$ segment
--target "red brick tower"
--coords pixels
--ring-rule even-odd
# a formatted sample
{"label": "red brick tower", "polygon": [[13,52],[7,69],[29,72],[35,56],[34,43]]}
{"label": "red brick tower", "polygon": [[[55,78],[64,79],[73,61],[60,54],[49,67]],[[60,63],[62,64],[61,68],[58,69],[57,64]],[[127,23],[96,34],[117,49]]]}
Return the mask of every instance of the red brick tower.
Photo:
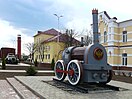
{"label": "red brick tower", "polygon": [[17,40],[17,55],[20,60],[21,58],[21,35],[18,35]]}

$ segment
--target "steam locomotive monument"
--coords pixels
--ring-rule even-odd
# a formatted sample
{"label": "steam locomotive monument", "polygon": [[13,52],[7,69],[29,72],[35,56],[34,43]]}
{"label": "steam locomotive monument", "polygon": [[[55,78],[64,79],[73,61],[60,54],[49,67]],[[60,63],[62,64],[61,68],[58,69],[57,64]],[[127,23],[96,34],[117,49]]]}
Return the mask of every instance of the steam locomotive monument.
{"label": "steam locomotive monument", "polygon": [[112,66],[110,66],[107,62],[107,54],[105,49],[100,43],[99,45],[98,32],[98,10],[94,9],[92,10],[93,20],[93,37],[94,43],[91,45],[82,47],[78,47],[74,46],[66,48],[63,52],[62,56],[62,60],[58,60],[55,65],[54,69],[55,71],[55,75],[59,81],[63,81],[67,75],[68,80],[71,85],[76,85],[80,83],[81,81],[81,83],[85,82],[90,83],[98,83],[105,84],[109,82],[112,78]]}

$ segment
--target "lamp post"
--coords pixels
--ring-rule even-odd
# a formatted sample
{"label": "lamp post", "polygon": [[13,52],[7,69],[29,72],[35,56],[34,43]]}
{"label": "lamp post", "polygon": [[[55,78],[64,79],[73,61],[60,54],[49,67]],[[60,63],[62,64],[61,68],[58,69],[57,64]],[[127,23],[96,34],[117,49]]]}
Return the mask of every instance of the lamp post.
{"label": "lamp post", "polygon": [[54,14],[57,18],[58,20],[58,35],[57,42],[59,42],[59,21],[61,17],[64,17],[62,15],[58,16],[60,15]]}

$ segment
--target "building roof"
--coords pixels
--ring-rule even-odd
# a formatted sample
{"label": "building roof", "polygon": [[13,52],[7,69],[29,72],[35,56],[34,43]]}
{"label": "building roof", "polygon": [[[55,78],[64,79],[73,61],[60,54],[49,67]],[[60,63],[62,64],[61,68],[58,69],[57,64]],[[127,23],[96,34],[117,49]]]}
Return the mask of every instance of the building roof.
{"label": "building roof", "polygon": [[[64,34],[60,34],[59,36],[58,35],[45,40],[46,41],[41,42],[44,43],[55,41],[57,42],[58,37],[59,37],[59,42],[63,42],[63,43],[67,42],[69,37],[68,36]],[[73,40],[73,44],[79,44],[81,42],[79,41],[74,38]]]}
{"label": "building roof", "polygon": [[56,30],[52,28],[53,29],[51,29],[44,31],[37,31],[39,32],[35,35],[33,36],[35,37],[41,34],[53,35],[54,36],[58,35],[59,34],[57,33],[62,34]]}
{"label": "building roof", "polygon": [[130,21],[132,21],[132,19],[128,19],[130,20],[127,20],[119,22],[119,24],[122,23]]}
{"label": "building roof", "polygon": [[111,19],[109,15],[108,15],[106,11],[101,12],[98,14],[102,14],[101,13],[105,14],[105,16],[109,19]]}
{"label": "building roof", "polygon": [[4,49],[11,49],[15,50],[15,48],[7,47],[2,47],[1,50]]}
{"label": "building roof", "polygon": [[104,11],[104,14],[110,19],[111,19],[109,15],[108,15],[106,11]]}

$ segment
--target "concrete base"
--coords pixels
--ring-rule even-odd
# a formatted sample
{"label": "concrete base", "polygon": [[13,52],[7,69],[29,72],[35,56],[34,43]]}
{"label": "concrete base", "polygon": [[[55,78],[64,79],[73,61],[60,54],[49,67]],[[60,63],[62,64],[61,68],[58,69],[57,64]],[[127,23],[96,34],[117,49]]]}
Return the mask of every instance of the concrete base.
{"label": "concrete base", "polygon": [[129,90],[123,91],[115,91],[103,93],[95,93],[89,94],[91,93],[86,94],[82,93],[70,93],[62,90],[54,86],[52,86],[48,84],[43,82],[43,81],[47,81],[52,80],[54,76],[29,76],[31,77],[27,76],[16,76],[15,78],[17,79],[26,86],[30,89],[32,90],[44,98],[49,99],[75,99],[73,98],[80,99],[131,99],[132,95],[132,84],[125,83],[116,81],[112,81],[108,84],[115,86],[118,86],[126,89],[130,89]]}

